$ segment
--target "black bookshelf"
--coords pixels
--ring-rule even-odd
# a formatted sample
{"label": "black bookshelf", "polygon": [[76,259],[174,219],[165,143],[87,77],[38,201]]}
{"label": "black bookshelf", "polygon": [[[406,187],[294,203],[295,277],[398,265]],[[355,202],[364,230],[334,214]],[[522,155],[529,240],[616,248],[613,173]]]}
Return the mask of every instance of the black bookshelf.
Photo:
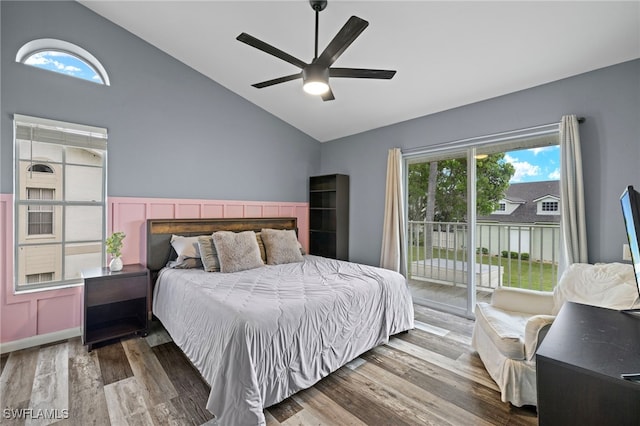
{"label": "black bookshelf", "polygon": [[340,174],[316,176],[310,178],[309,212],[310,216],[310,254],[342,260],[348,260],[349,244],[349,176]]}

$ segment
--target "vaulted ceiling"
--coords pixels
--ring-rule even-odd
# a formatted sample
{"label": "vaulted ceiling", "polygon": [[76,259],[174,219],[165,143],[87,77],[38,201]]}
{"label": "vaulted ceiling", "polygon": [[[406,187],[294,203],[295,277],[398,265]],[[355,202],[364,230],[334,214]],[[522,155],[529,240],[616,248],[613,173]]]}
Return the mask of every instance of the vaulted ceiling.
{"label": "vaulted ceiling", "polygon": [[307,1],[91,1],[82,4],[314,138],[323,142],[528,88],[640,57],[640,2],[556,1],[350,1],[330,0],[326,9],[320,13],[319,50],[323,50],[352,14],[369,21],[369,26],[334,64],[339,67],[394,69],[398,72],[392,80],[382,80],[333,78],[330,83],[336,99],[329,102],[303,92],[301,79],[257,90],[251,84],[298,72],[297,67],[235,40],[240,33],[246,32],[306,62],[313,59],[315,14]]}

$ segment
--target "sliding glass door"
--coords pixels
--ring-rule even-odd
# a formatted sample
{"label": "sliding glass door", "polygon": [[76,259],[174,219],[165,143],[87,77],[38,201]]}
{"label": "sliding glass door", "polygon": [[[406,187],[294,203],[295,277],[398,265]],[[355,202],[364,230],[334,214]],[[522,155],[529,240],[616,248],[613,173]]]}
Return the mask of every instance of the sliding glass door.
{"label": "sliding glass door", "polygon": [[468,254],[466,248],[468,244],[467,211],[468,201],[467,178],[467,155],[466,151],[436,155],[428,155],[407,161],[408,195],[408,273],[414,298],[418,303],[436,305],[443,308],[451,308],[460,312],[467,312],[468,299],[466,270],[468,263]]}
{"label": "sliding glass door", "polygon": [[407,271],[414,302],[471,317],[477,300],[489,301],[494,289],[502,285],[551,291],[557,280],[557,255],[559,251],[559,155],[557,130],[539,134],[530,134],[458,148],[405,154],[405,180],[407,207]]}

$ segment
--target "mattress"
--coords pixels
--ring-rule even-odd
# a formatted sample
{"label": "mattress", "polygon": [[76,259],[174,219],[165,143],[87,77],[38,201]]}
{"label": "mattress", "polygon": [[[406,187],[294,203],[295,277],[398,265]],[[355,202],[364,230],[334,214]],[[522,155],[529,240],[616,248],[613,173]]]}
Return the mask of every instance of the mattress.
{"label": "mattress", "polygon": [[392,271],[365,265],[306,255],[303,262],[269,266],[228,274],[206,272],[200,269],[162,269],[154,289],[153,310],[173,339],[212,387],[206,408],[215,415],[220,425],[265,425],[263,409],[281,401],[300,390],[307,388],[367,350],[387,342],[391,335],[413,328],[413,305],[404,276]]}

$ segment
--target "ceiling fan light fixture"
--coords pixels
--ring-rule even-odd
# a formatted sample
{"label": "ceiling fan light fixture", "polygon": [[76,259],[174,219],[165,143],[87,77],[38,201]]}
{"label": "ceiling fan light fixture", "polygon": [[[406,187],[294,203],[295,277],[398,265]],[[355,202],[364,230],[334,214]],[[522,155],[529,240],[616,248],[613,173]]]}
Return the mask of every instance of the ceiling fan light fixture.
{"label": "ceiling fan light fixture", "polygon": [[331,66],[369,25],[367,21],[356,16],[351,16],[346,23],[328,44],[322,53],[318,54],[318,40],[319,12],[326,8],[328,0],[308,0],[315,13],[314,57],[311,63],[307,63],[275,47],[244,32],[235,38],[241,42],[253,47],[299,68],[301,72],[257,83],[251,86],[259,89],[301,78],[303,82],[303,91],[313,95],[319,95],[323,101],[331,101],[335,99],[332,89],[329,85],[329,75],[333,78],[390,79],[396,74],[395,70],[364,69],[358,68],[336,68]]}
{"label": "ceiling fan light fixture", "polygon": [[312,95],[320,95],[328,92],[329,88],[328,84],[324,82],[320,81],[307,81],[303,86],[304,91]]}
{"label": "ceiling fan light fixture", "polygon": [[304,91],[313,95],[321,95],[327,93],[329,90],[328,77],[329,79],[329,69],[311,65],[302,70],[303,86]]}

